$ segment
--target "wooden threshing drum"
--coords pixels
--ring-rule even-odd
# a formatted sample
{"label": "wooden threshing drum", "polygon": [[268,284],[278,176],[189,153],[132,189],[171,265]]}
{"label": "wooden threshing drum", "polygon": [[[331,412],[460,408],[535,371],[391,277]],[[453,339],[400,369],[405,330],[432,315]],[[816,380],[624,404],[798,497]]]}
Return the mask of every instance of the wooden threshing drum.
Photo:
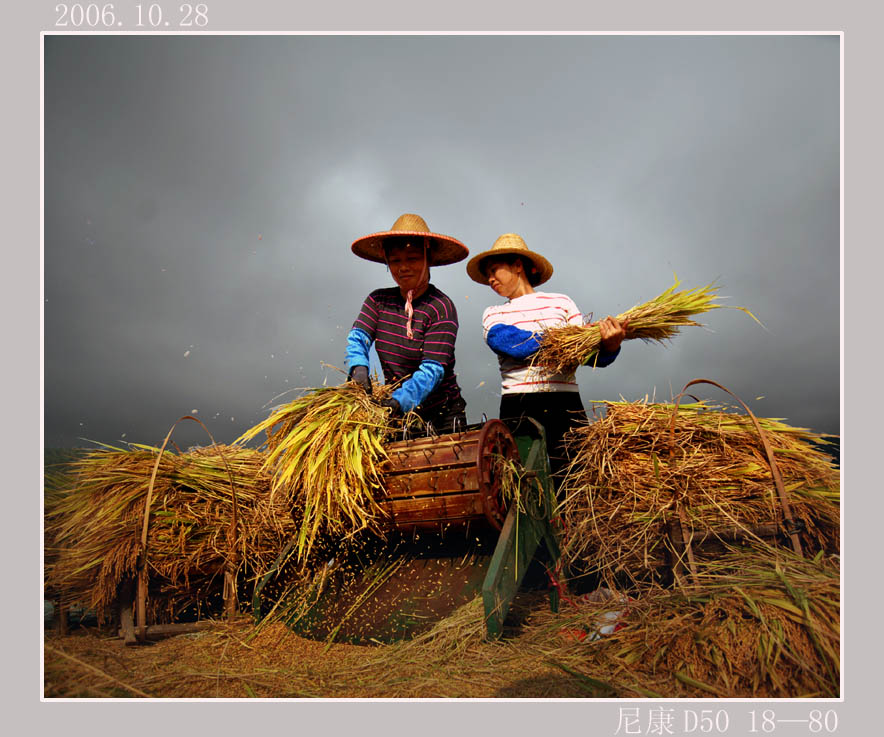
{"label": "wooden threshing drum", "polygon": [[435,437],[427,437],[390,443],[386,446],[390,459],[384,475],[385,494],[376,500],[389,518],[388,523],[391,528],[409,532],[417,530],[444,530],[449,527],[477,523],[501,530],[507,511],[501,493],[499,463],[500,457],[518,462],[519,456],[515,440],[504,423],[495,419],[487,422],[478,429]]}

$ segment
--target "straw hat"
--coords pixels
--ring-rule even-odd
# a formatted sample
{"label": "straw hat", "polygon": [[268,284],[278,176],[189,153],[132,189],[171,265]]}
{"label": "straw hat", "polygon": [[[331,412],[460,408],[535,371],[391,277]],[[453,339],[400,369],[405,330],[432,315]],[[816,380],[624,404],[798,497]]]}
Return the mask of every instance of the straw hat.
{"label": "straw hat", "polygon": [[467,264],[467,273],[475,281],[481,284],[488,285],[488,280],[481,270],[481,263],[483,259],[495,256],[516,255],[530,261],[539,276],[534,286],[544,283],[552,276],[553,268],[548,260],[536,252],[529,250],[523,239],[518,234],[508,233],[499,236],[490,249],[474,256]]}
{"label": "straw hat", "polygon": [[423,244],[423,238],[428,238],[428,265],[435,266],[451,264],[462,260],[468,256],[469,252],[466,246],[455,238],[431,232],[423,218],[418,215],[406,213],[400,216],[389,231],[374,233],[362,237],[353,242],[351,249],[357,256],[374,262],[385,263],[384,241],[392,237],[405,237],[412,236],[416,238],[416,244]]}

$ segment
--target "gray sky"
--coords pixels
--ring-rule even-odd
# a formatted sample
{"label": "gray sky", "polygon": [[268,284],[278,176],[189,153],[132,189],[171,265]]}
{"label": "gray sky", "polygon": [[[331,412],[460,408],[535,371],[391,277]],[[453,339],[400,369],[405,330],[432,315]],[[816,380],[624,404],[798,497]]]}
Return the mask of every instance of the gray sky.
{"label": "gray sky", "polygon": [[[344,377],[321,362],[343,367],[345,336],[369,290],[394,284],[383,266],[360,260],[348,248],[355,237],[388,228],[402,212],[419,212],[433,230],[460,238],[475,253],[487,249],[500,233],[515,231],[553,263],[556,273],[543,289],[569,294],[586,313],[616,314],[669,288],[675,272],[685,288],[718,282],[726,303],[750,308],[767,330],[737,310],[718,310],[702,317],[709,329],[687,328],[666,347],[630,340],[613,366],[578,373],[583,400],[669,398],[693,378],[711,378],[737,393],[757,413],[823,432],[839,433],[839,38],[803,36],[427,36],[47,36],[45,40],[44,360],[45,446],[83,445],[86,440],[159,444],[175,419],[196,409],[218,442],[230,442],[295,388],[337,383]],[[497,415],[499,383],[496,358],[481,340],[480,312],[500,298],[468,278],[463,263],[432,270],[432,281],[455,300],[460,318],[456,363],[470,422]],[[174,432],[179,445],[208,442],[203,430],[188,422]],[[711,387],[696,387],[698,394],[721,402],[730,399]]]}

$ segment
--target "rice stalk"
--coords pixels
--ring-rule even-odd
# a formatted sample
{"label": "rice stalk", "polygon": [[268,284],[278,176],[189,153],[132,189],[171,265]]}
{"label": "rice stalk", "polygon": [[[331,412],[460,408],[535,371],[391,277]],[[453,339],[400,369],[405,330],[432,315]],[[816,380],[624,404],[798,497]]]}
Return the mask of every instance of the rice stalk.
{"label": "rice stalk", "polygon": [[[315,389],[274,410],[268,418],[246,431],[235,443],[241,445],[266,432],[264,469],[271,475],[271,498],[293,509],[300,519],[296,554],[301,561],[308,556],[318,534],[325,533],[347,537],[369,527],[383,513],[374,498],[382,489],[382,466],[388,457],[383,442],[391,426],[388,410],[381,407],[356,384],[348,382],[339,386]],[[389,393],[389,388],[381,386],[375,388],[375,397]]]}
{"label": "rice stalk", "polygon": [[521,514],[529,514],[537,518],[548,518],[551,512],[549,495],[543,485],[539,477],[532,473],[527,472],[520,462],[503,456],[495,456],[494,460],[495,468],[494,475],[500,479],[500,486],[503,508],[509,510],[513,505]]}
{"label": "rice stalk", "polygon": [[552,497],[536,474],[527,472],[520,462],[501,456],[495,456],[494,461],[496,468],[494,475],[499,478],[502,507],[507,510],[515,509],[515,564],[513,570],[514,577],[518,580],[519,572],[519,526],[522,515],[527,515],[535,519],[550,519],[554,503]]}

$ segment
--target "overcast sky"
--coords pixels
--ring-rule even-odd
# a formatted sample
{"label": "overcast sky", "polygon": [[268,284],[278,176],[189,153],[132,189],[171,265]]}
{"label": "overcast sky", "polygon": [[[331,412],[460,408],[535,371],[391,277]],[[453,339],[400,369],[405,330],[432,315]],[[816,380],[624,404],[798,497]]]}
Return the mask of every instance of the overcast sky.
{"label": "overcast sky", "polygon": [[[456,237],[478,254],[504,232],[517,232],[556,267],[544,290],[566,293],[595,318],[623,311],[669,288],[676,273],[685,288],[716,282],[725,303],[747,307],[766,325],[766,331],[737,310],[716,310],[701,318],[708,328],[687,328],[666,347],[630,340],[610,368],[578,372],[583,401],[653,396],[664,402],[693,378],[711,378],[741,396],[756,413],[822,432],[839,433],[839,40],[837,36],[46,36],[44,71],[44,427],[46,447],[125,442],[159,444],[176,418],[196,410],[218,442],[230,442],[298,388],[340,383],[344,366],[345,337],[367,293],[394,283],[384,266],[360,260],[349,251],[353,239],[389,227],[404,211],[421,214],[432,230]],[[464,262],[432,270],[431,280],[456,303],[460,319],[456,368],[471,422],[498,415],[499,379],[496,358],[481,339],[481,313],[498,295],[467,278]],[[209,442],[201,428],[186,422],[172,436],[181,445]],[[697,394],[718,401],[731,399],[711,387],[695,387]]]}

